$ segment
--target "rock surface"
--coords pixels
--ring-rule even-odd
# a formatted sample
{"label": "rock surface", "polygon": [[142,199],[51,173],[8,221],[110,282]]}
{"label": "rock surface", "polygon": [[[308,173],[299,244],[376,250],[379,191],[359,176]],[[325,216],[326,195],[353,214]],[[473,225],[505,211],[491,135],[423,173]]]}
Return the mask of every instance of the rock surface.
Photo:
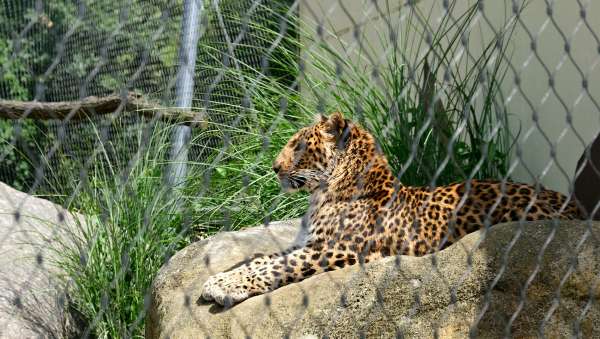
{"label": "rock surface", "polygon": [[392,337],[398,334],[411,338],[433,337],[435,333],[442,338],[463,338],[472,333],[485,338],[496,338],[507,334],[517,337],[565,337],[579,334],[583,338],[600,337],[600,223],[572,222],[536,222],[523,224],[515,223],[496,225],[486,232],[481,231],[470,234],[454,245],[434,255],[419,257],[397,256],[315,276],[301,282],[283,287],[271,293],[251,298],[227,310],[199,299],[202,285],[208,276],[234,265],[253,253],[275,251],[292,243],[299,221],[293,221],[218,235],[212,238],[192,244],[172,257],[155,278],[146,325],[146,338],[250,337],[263,338],[288,336],[292,338],[310,338],[328,336],[332,338],[371,337]]}
{"label": "rock surface", "polygon": [[37,198],[16,190],[0,182],[0,338],[56,338],[72,336],[75,332],[74,321],[65,310],[65,297],[60,283],[53,278],[59,272],[51,263],[54,257],[50,244],[63,237],[66,224],[73,224],[74,217],[61,207],[46,200]]}

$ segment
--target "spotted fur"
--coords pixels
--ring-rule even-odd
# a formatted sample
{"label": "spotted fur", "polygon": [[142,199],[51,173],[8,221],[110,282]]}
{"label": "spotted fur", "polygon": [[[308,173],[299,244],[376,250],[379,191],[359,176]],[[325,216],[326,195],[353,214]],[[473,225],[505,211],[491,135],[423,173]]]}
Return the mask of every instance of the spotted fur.
{"label": "spotted fur", "polygon": [[560,193],[519,183],[475,180],[432,188],[403,186],[394,176],[385,157],[371,134],[339,113],[334,113],[329,118],[321,116],[318,122],[297,132],[288,142],[272,165],[284,190],[306,189],[311,192],[310,207],[302,221],[307,234],[303,244],[281,253],[259,256],[236,268],[210,277],[204,285],[202,294],[204,298],[224,305],[242,301],[249,297],[267,292],[286,284],[300,281],[316,274],[393,255],[405,255],[422,256],[445,248],[469,233],[497,223],[522,220],[527,221],[556,218],[561,219],[578,219],[582,217],[577,207]]}

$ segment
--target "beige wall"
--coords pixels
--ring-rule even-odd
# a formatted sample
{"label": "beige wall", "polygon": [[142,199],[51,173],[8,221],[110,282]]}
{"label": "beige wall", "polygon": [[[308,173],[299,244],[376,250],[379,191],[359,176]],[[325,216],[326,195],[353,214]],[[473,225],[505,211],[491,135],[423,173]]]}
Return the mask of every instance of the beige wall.
{"label": "beige wall", "polygon": [[[566,192],[574,174],[576,163],[584,148],[600,130],[600,111],[594,102],[600,103],[600,72],[599,43],[580,18],[580,8],[576,0],[554,0],[553,21],[548,18],[545,0],[529,0],[509,46],[512,67],[502,87],[507,109],[513,114],[511,130],[515,135],[521,130],[518,143],[522,149],[522,158],[513,157],[514,170],[511,176],[517,181],[531,182],[538,180],[547,187]],[[381,33],[386,31],[389,24],[401,26],[406,23],[407,7],[398,6],[404,1],[376,1],[380,6],[375,6],[372,0],[305,0],[300,2],[300,14],[303,21],[313,25],[317,22],[323,22],[329,33],[326,41],[342,51],[340,40],[345,41],[349,59],[356,58],[356,52],[361,48],[353,36],[354,24],[360,24],[363,44],[371,44],[376,52],[361,60],[365,63],[380,62],[387,47],[379,43]],[[472,28],[468,48],[475,52],[491,35],[490,23],[496,30],[511,14],[511,0],[486,0],[484,4],[483,14]],[[581,0],[586,9],[589,26],[600,39],[600,5],[599,1]],[[443,13],[440,0],[421,0],[416,7],[429,16],[429,23],[434,26]],[[570,55],[565,54],[564,41],[560,34],[559,28],[570,42]],[[582,77],[576,65],[588,80],[590,96],[582,88]],[[544,135],[556,146],[556,162],[552,161],[550,145]],[[537,38],[537,53],[532,53],[531,40],[527,32]],[[544,65],[555,78],[555,92],[549,86],[549,77]],[[532,118],[535,111],[539,117],[539,129],[534,123]],[[572,117],[572,127],[566,122],[568,112]],[[521,79],[520,88],[515,83],[516,74]],[[419,52],[415,50],[405,51],[412,55]],[[459,1],[464,4],[473,1]]]}

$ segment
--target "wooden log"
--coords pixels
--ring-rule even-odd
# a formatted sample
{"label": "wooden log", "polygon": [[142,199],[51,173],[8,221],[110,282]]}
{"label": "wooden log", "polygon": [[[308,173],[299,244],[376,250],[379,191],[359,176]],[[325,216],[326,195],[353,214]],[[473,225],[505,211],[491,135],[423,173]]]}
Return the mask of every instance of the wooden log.
{"label": "wooden log", "polygon": [[174,120],[189,122],[202,123],[202,119],[196,113],[175,108],[163,107],[155,103],[148,101],[138,94],[129,92],[125,97],[117,95],[111,95],[103,97],[90,96],[77,101],[51,102],[0,100],[0,118],[11,119],[25,119],[25,118],[42,120],[59,119],[77,120],[89,118],[96,115],[100,115],[124,112],[134,112],[152,118],[157,117],[161,119]]}

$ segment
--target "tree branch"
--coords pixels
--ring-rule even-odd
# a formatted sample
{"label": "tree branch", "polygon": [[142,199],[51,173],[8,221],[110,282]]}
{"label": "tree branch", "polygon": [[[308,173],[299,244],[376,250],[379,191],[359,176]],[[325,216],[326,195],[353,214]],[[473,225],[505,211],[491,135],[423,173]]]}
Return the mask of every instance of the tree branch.
{"label": "tree branch", "polygon": [[66,119],[73,120],[85,119],[97,115],[109,114],[120,111],[123,112],[128,111],[137,113],[151,118],[159,115],[160,119],[200,122],[201,118],[192,112],[179,109],[162,107],[156,103],[150,102],[138,94],[130,92],[125,98],[118,95],[111,95],[103,97],[90,96],[78,101],[50,102],[0,100],[0,118],[13,119],[22,119],[26,118],[42,120],[58,119],[62,120]]}

